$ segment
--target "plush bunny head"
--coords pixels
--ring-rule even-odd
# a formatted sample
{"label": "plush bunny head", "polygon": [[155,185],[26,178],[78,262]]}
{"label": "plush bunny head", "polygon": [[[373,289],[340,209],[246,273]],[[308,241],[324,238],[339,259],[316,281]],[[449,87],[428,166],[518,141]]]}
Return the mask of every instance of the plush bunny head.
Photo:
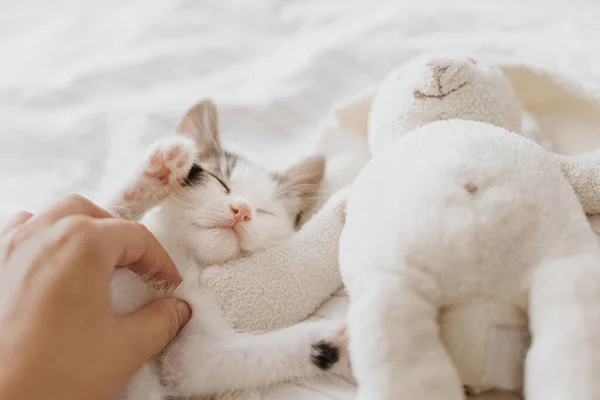
{"label": "plush bunny head", "polygon": [[521,128],[522,110],[508,79],[499,68],[479,63],[472,59],[429,58],[416,60],[390,73],[382,83],[373,101],[368,123],[369,145],[373,155],[399,137],[419,127],[438,120],[460,119],[487,122],[520,134]]}

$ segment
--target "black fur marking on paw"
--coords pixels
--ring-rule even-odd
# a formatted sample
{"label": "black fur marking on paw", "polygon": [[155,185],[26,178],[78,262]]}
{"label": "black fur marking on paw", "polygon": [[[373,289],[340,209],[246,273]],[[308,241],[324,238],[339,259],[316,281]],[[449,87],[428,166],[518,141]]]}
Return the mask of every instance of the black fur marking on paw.
{"label": "black fur marking on paw", "polygon": [[202,178],[201,176],[204,171],[201,167],[196,164],[193,164],[188,175],[185,180],[184,183],[185,186],[191,186],[195,184],[201,183]]}
{"label": "black fur marking on paw", "polygon": [[340,355],[339,349],[331,344],[325,341],[321,341],[317,343],[312,345],[313,352],[311,355],[311,360],[315,365],[321,369],[326,371],[339,361]]}
{"label": "black fur marking on paw", "polygon": [[294,225],[296,229],[297,229],[301,221],[302,216],[303,216],[302,212],[298,212],[296,216]]}
{"label": "black fur marking on paw", "polygon": [[463,390],[465,395],[468,396],[474,396],[476,393],[471,387],[467,385],[463,385]]}

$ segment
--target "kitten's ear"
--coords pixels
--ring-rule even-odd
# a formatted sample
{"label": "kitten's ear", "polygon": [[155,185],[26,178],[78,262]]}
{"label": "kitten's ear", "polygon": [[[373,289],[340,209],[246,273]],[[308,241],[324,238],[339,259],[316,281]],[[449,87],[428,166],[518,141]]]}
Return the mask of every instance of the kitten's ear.
{"label": "kitten's ear", "polygon": [[306,211],[313,205],[314,201],[324,177],[326,161],[324,157],[319,155],[305,159],[291,167],[279,177],[279,193],[281,197],[285,202],[290,212],[300,214]]}
{"label": "kitten's ear", "polygon": [[219,129],[219,124],[216,106],[210,99],[204,99],[189,109],[177,128],[177,133],[189,136],[194,139],[198,146],[199,152],[201,157],[215,157],[219,155],[221,151]]}

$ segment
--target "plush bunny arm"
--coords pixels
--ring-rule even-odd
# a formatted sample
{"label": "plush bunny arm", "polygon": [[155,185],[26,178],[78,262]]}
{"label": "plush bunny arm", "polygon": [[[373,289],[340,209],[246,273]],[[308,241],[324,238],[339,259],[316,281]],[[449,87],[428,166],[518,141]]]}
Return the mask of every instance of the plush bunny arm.
{"label": "plush bunny arm", "polygon": [[202,278],[203,282],[213,294],[221,305],[227,317],[237,330],[271,330],[294,324],[308,317],[319,305],[333,294],[342,284],[337,261],[339,237],[345,221],[346,190],[342,189],[333,196],[319,213],[314,216],[301,230],[290,239],[281,244],[253,254],[246,258],[238,259],[222,265],[210,267],[205,270]]}
{"label": "plush bunny arm", "polygon": [[586,214],[600,214],[600,151],[596,151],[579,155],[557,155],[564,174],[567,180],[572,186],[576,194],[579,199]]}

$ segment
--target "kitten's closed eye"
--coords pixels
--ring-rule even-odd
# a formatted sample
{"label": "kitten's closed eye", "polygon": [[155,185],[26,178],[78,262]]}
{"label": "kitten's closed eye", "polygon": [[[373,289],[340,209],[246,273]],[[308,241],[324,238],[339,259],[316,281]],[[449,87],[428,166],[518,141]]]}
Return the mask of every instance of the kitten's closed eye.
{"label": "kitten's closed eye", "polygon": [[193,164],[191,169],[185,181],[186,186],[191,186],[194,182],[198,180],[198,178],[202,173],[206,173],[218,181],[224,188],[226,193],[228,194],[231,192],[229,187],[219,177],[196,164]]}
{"label": "kitten's closed eye", "polygon": [[214,178],[218,180],[221,185],[222,185],[225,190],[226,195],[227,194],[230,194],[231,192],[230,188],[219,178],[216,176],[212,174],[211,174]]}
{"label": "kitten's closed eye", "polygon": [[216,175],[210,172],[205,170],[206,172],[220,183],[224,189],[226,194],[230,194],[231,192],[231,191],[228,185],[221,179]]}
{"label": "kitten's closed eye", "polygon": [[258,209],[257,208],[256,213],[260,214],[264,214],[274,216],[276,215],[272,212],[262,209]]}
{"label": "kitten's closed eye", "polygon": [[193,164],[184,182],[186,186],[191,186],[198,181],[201,175],[204,171],[201,167],[196,164]]}

